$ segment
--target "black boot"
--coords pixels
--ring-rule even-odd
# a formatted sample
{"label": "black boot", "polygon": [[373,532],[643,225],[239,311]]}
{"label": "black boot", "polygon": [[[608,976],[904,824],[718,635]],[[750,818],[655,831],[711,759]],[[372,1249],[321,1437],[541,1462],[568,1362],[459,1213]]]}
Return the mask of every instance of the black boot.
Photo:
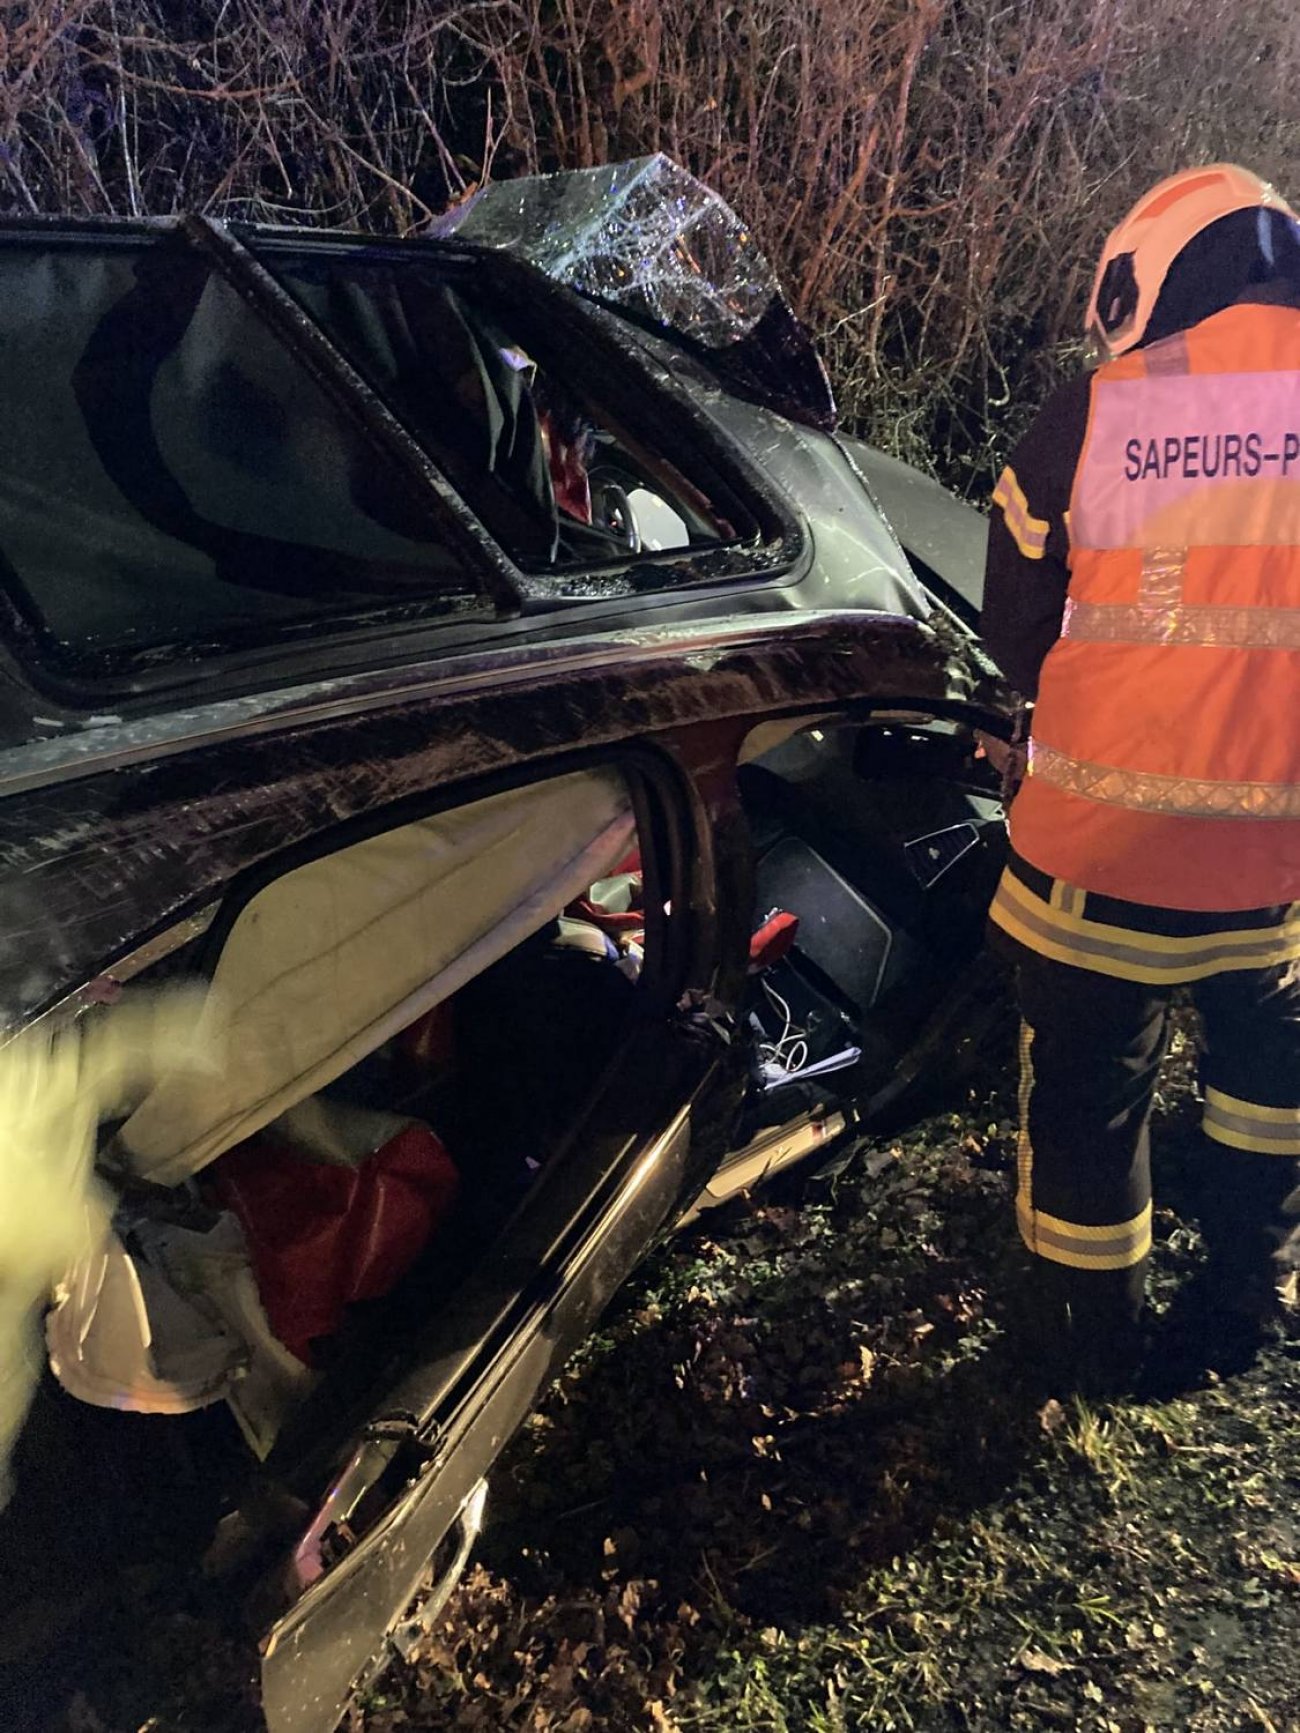
{"label": "black boot", "polygon": [[1144,1307],[1145,1263],[1118,1271],[1083,1271],[1036,1257],[1027,1286],[1025,1308],[1017,1328],[1024,1371],[1046,1394],[1061,1397],[1078,1395],[1090,1400],[1111,1400],[1131,1394],[1138,1388],[1145,1355]]}
{"label": "black boot", "polygon": [[1294,1277],[1277,1260],[1275,1239],[1267,1243],[1212,1245],[1210,1260],[1176,1296],[1162,1330],[1160,1362],[1164,1385],[1173,1391],[1248,1372],[1262,1351],[1285,1341],[1296,1333],[1297,1317],[1293,1301]]}
{"label": "black boot", "polygon": [[1300,1190],[1293,1190],[1295,1166],[1282,1158],[1239,1152],[1229,1164],[1218,1149],[1214,1183],[1207,1187],[1200,1223],[1208,1261],[1172,1307],[1171,1315],[1183,1338],[1183,1350],[1200,1359],[1205,1370],[1225,1377],[1248,1370],[1260,1351],[1293,1333],[1296,1264],[1300,1262]]}

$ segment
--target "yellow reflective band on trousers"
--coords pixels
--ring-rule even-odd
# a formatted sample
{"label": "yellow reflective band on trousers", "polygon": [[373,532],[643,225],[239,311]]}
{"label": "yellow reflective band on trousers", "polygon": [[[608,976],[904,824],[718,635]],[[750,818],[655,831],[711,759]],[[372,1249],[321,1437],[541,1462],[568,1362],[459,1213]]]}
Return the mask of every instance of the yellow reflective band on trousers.
{"label": "yellow reflective band on trousers", "polygon": [[1033,1089],[1032,1028],[1022,1021],[1019,1045],[1019,1131],[1017,1147],[1017,1222],[1023,1243],[1032,1254],[1077,1269],[1099,1271],[1128,1268],[1141,1262],[1151,1252],[1151,1203],[1127,1222],[1103,1225],[1073,1223],[1035,1208],[1032,1201],[1033,1151],[1029,1128],[1029,1108]]}
{"label": "yellow reflective band on trousers", "polygon": [[1120,979],[1155,985],[1176,985],[1199,981],[1227,971],[1265,969],[1300,958],[1300,905],[1293,905],[1283,922],[1268,927],[1173,937],[1093,921],[1078,911],[1082,895],[1042,898],[1006,869],[989,912],[993,923],[1028,948],[1051,959]]}
{"label": "yellow reflective band on trousers", "polygon": [[1023,1019],[1020,1026],[1019,1049],[1017,1168],[1017,1212],[1019,1217],[1022,1208],[1032,1214],[1032,1172],[1033,1154],[1029,1131],[1029,1106],[1033,1085],[1032,1051],[1033,1031]]}
{"label": "yellow reflective band on trousers", "polygon": [[1207,1137],[1233,1148],[1256,1153],[1273,1154],[1289,1158],[1300,1157],[1300,1105],[1289,1107],[1272,1107],[1246,1101],[1212,1087],[1206,1087],[1202,1124]]}
{"label": "yellow reflective band on trousers", "polygon": [[1071,1223],[1018,1202],[1017,1215],[1021,1236],[1028,1249],[1036,1255],[1072,1268],[1098,1271],[1131,1268],[1150,1254],[1152,1241],[1150,1204],[1126,1223],[1094,1225]]}

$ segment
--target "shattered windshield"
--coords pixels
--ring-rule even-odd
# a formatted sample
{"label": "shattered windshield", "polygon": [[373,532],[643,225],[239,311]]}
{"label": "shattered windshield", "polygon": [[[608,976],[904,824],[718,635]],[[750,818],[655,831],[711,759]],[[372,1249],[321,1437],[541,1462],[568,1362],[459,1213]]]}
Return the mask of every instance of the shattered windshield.
{"label": "shattered windshield", "polygon": [[558,282],[664,327],[708,354],[711,364],[738,389],[795,417],[823,427],[835,425],[835,407],[827,378],[809,335],[786,304],[779,282],[750,229],[717,194],[668,157],[660,154],[602,167],[490,184],[436,223],[431,233],[513,252],[529,260]]}
{"label": "shattered windshield", "polygon": [[592,169],[524,178],[487,186],[466,204],[439,221],[436,232],[520,253],[555,279],[583,293],[630,308],[713,347],[731,343],[751,332],[780,289],[752,234],[720,197],[664,155],[658,155]]}

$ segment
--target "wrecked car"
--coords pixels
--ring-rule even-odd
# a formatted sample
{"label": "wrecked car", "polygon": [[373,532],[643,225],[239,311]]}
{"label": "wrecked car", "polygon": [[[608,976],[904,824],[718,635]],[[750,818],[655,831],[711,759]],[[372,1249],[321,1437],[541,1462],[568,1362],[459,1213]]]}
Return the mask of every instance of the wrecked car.
{"label": "wrecked car", "polygon": [[204,1066],[166,1065],[99,1129],[95,1164],[112,1225],[56,1286],[42,1325],[49,1366],[18,1447],[1,1540],[10,1584],[61,1556],[48,1513],[73,1474],[86,1499],[73,1543],[81,1581],[112,1573],[132,1530],[167,1508],[177,1543],[230,1574],[261,1628],[263,1713],[274,1733],[328,1733],[391,1654],[408,1652],[448,1597],[482,1519],[484,1476],[555,1372],[659,1233],[952,1080],[987,991],[981,929],[1004,847],[999,794],[975,733],[1007,733],[1008,696],[975,643],[983,522],[925,478],[839,433],[826,376],[747,230],[719,199],[662,157],[488,188],[430,234],[399,241],[211,222],[6,221],[0,228],[4,411],[0,426],[0,1009],[8,1034],[109,1023],[125,1000],[181,980],[201,984]]}

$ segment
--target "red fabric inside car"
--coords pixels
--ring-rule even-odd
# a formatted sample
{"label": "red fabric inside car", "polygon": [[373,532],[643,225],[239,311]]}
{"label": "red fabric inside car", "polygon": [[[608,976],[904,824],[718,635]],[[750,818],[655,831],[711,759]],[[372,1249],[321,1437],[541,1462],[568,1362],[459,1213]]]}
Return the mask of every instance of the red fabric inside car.
{"label": "red fabric inside car", "polygon": [[772,966],[786,956],[793,947],[798,933],[799,917],[786,911],[775,911],[753,935],[750,942],[749,963],[750,973],[756,973]]}
{"label": "red fabric inside car", "polygon": [[337,1331],[349,1303],[383,1296],[406,1273],[454,1204],[460,1183],[456,1166],[437,1136],[424,1125],[410,1124],[355,1168],[328,1164],[307,1157],[265,1133],[233,1149],[214,1165],[213,1177],[221,1203],[237,1215],[247,1241],[260,1296],[274,1334],[305,1363],[312,1363],[312,1343]]}
{"label": "red fabric inside car", "polygon": [[566,437],[558,425],[555,415],[548,409],[542,409],[537,416],[550,471],[557,507],[576,520],[589,525],[593,521],[590,485],[580,443]]}

